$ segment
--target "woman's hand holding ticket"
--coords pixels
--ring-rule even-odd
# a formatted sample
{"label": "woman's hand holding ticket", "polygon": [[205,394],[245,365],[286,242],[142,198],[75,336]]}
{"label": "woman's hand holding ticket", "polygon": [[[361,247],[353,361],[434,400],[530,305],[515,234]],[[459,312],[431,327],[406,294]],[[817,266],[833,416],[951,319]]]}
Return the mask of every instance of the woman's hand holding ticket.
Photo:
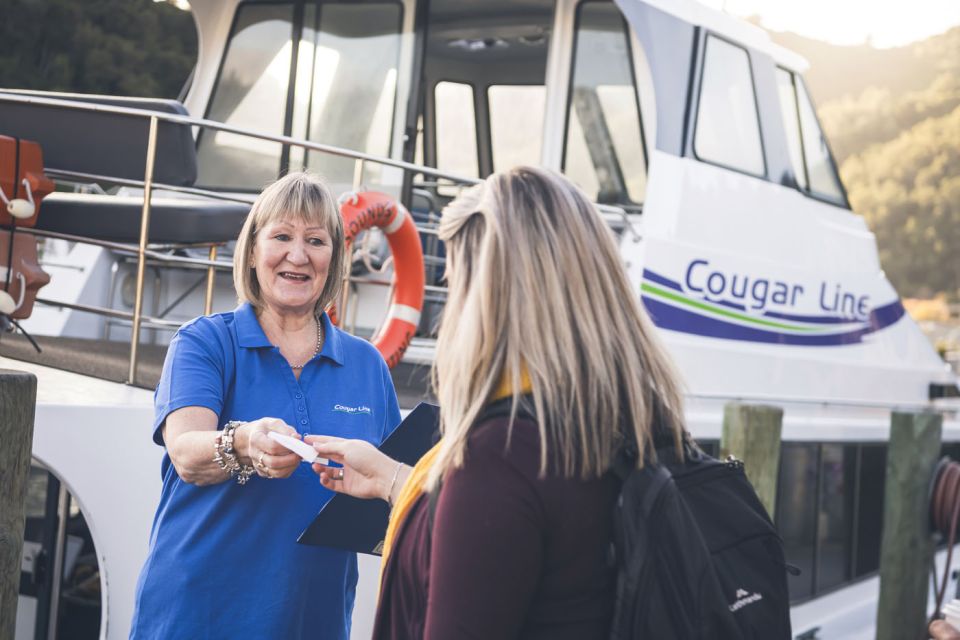
{"label": "woman's hand holding ticket", "polygon": [[329,459],[342,465],[342,479],[340,475],[341,469],[317,464],[312,465],[313,470],[319,475],[321,484],[327,489],[361,498],[380,498],[388,501],[391,481],[398,468],[398,462],[380,452],[374,445],[362,440],[340,438],[329,436],[306,436],[305,441],[313,446],[318,455]]}

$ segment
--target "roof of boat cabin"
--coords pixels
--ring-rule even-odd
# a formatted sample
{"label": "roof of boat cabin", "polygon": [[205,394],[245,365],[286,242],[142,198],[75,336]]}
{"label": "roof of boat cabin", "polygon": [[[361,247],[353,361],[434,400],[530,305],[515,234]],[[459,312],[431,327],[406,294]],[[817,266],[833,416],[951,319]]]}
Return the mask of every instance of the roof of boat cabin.
{"label": "roof of boat cabin", "polygon": [[696,0],[618,0],[619,4],[641,3],[651,6],[691,24],[697,25],[759,51],[766,53],[772,57],[776,63],[797,72],[805,72],[810,64],[800,55],[773,42],[768,32],[758,26],[724,12],[709,7]]}
{"label": "roof of boat cabin", "polygon": [[[800,55],[773,42],[765,30],[744,20],[705,5],[697,0],[618,0],[618,4],[643,3],[691,24],[699,26],[771,56],[776,63],[797,72],[805,72],[809,66],[808,62]],[[514,12],[529,13],[539,10],[551,11],[556,4],[556,0],[435,0],[431,7],[431,13],[441,15],[454,9],[459,13],[466,11],[472,6],[476,8],[478,14],[485,16],[504,16]],[[219,14],[218,9],[231,11],[244,0],[190,0],[191,7],[204,9],[193,14],[199,31],[203,31],[205,18]]]}

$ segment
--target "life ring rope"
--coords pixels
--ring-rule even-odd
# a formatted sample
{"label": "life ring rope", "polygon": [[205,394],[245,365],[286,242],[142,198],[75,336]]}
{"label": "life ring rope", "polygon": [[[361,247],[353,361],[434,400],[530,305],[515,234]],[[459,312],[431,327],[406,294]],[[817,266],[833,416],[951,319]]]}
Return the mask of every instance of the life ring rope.
{"label": "life ring rope", "polygon": [[[403,205],[387,194],[376,192],[346,192],[338,198],[344,225],[345,242],[348,250],[361,231],[378,228],[385,234],[393,258],[394,278],[390,303],[384,323],[371,340],[391,368],[399,363],[418,327],[424,302],[425,278],[423,254],[419,235],[412,217]],[[337,311],[331,308],[331,317],[335,320]]]}

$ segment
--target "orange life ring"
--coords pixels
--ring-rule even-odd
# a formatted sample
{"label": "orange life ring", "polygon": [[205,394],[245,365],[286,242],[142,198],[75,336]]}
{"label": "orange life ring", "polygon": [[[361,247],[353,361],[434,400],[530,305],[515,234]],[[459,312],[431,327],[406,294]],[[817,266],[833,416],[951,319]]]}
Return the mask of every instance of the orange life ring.
{"label": "orange life ring", "polygon": [[[399,363],[417,329],[424,303],[425,281],[424,262],[420,238],[412,218],[404,206],[388,195],[380,192],[345,193],[340,199],[340,209],[343,220],[346,250],[348,256],[352,243],[361,232],[377,227],[385,234],[394,261],[394,288],[385,323],[372,342],[382,355],[391,369]],[[330,312],[331,319],[336,323],[336,310],[332,308]]]}

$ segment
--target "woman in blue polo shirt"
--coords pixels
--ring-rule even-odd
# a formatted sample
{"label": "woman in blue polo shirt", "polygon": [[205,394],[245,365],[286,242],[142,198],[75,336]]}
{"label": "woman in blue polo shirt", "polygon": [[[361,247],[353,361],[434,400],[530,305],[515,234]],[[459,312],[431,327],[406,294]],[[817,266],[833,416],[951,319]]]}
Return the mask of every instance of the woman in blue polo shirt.
{"label": "woman in blue polo shirt", "polygon": [[139,580],[130,638],[348,638],[357,577],[355,553],[296,544],[298,535],[333,493],[318,485],[311,469],[265,434],[274,431],[299,438],[306,434],[338,435],[379,444],[401,420],[388,367],[374,347],[335,328],[323,310],[336,297],[345,268],[343,225],[334,199],[325,185],[307,173],[293,173],[266,188],[253,205],[238,239],[234,259],[234,281],[241,305],[232,312],[202,317],[184,325],[171,342],[155,397],[154,440],[167,448],[162,465],[163,489],[152,529],[148,555]]}

